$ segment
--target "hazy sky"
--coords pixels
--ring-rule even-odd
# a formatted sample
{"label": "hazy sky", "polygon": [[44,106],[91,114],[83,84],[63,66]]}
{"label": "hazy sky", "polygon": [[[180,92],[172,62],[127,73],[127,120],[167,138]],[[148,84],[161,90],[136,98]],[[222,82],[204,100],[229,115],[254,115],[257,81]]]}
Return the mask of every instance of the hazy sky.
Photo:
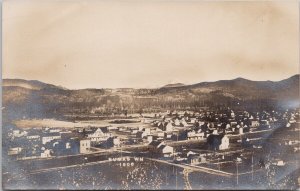
{"label": "hazy sky", "polygon": [[120,1],[108,0],[103,1],[89,0],[45,0],[41,1],[21,0],[6,0],[3,5],[3,78],[14,78],[33,79],[70,88],[158,87],[170,83],[182,82],[188,84],[240,77],[256,80],[279,80],[287,78],[299,72],[299,26],[298,1],[270,2],[219,2],[193,1],[125,0]]}

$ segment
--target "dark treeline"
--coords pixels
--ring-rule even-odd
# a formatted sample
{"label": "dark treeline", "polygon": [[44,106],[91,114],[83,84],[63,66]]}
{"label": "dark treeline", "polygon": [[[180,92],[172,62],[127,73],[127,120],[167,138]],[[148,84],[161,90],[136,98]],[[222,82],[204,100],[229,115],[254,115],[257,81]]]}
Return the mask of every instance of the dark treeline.
{"label": "dark treeline", "polygon": [[242,100],[234,98],[222,97],[214,97],[214,96],[204,99],[200,96],[180,98],[171,98],[168,96],[162,96],[144,97],[134,96],[126,98],[123,98],[119,96],[103,96],[100,98],[74,99],[70,99],[63,101],[50,99],[50,100],[40,96],[32,95],[29,99],[24,102],[18,104],[14,103],[7,104],[4,111],[6,114],[5,120],[21,118],[45,118],[52,117],[60,119],[64,119],[64,115],[89,115],[92,117],[96,117],[116,115],[124,115],[126,116],[133,113],[140,113],[163,112],[167,110],[181,110],[200,111],[204,108],[208,108],[211,110],[221,110],[229,107],[235,110],[260,111],[264,110],[269,111],[288,108],[295,108],[296,105],[289,104],[287,102],[269,99],[264,99]]}

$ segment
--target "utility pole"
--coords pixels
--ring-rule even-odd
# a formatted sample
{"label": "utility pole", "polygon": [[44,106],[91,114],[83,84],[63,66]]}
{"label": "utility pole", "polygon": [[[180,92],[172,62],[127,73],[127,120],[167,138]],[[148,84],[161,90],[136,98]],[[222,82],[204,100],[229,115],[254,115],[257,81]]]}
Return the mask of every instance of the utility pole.
{"label": "utility pole", "polygon": [[176,170],[176,191],[178,189],[177,184],[177,167]]}
{"label": "utility pole", "polygon": [[72,173],[73,183],[75,186],[74,173],[74,168],[72,168]]}
{"label": "utility pole", "polygon": [[236,161],[236,176],[237,186],[239,183],[238,170],[238,161]]}
{"label": "utility pole", "polygon": [[253,164],[253,151],[252,153],[252,166],[251,164],[252,170],[252,182],[253,180],[253,172],[254,174],[253,167],[254,167]]}
{"label": "utility pole", "polygon": [[166,179],[165,180],[167,185],[168,180],[167,182],[168,178],[167,171],[166,173]]}
{"label": "utility pole", "polygon": [[93,177],[93,183],[92,181],[93,188],[94,190],[95,182],[95,177]]}

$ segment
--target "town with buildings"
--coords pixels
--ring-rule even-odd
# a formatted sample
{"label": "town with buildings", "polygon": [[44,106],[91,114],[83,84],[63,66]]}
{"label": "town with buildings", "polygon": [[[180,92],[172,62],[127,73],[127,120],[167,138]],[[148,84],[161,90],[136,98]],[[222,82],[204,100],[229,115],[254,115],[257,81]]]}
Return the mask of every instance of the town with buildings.
{"label": "town with buildings", "polygon": [[[288,155],[283,155],[282,150],[290,151],[292,155],[299,156],[300,145],[299,136],[299,110],[267,111],[258,112],[238,111],[229,108],[218,111],[203,110],[197,111],[169,111],[156,113],[134,114],[126,116],[114,116],[115,119],[106,120],[107,125],[88,125],[84,127],[32,127],[25,129],[15,127],[8,130],[6,145],[9,162],[13,161],[22,164],[32,164],[24,166],[24,173],[40,170],[39,163],[45,169],[59,166],[78,165],[108,161],[113,162],[118,162],[120,166],[135,166],[130,157],[141,157],[139,161],[150,160],[164,163],[192,171],[237,177],[239,173],[246,174],[252,174],[257,171],[267,169],[270,165],[281,168],[290,162],[295,162],[297,158],[292,160]],[[267,158],[265,154],[267,150],[272,152],[272,156]],[[279,139],[275,131],[283,131],[289,133],[280,133]],[[236,172],[239,164],[240,172]],[[7,178],[9,182],[14,178]],[[272,138],[277,140],[269,142]]]}

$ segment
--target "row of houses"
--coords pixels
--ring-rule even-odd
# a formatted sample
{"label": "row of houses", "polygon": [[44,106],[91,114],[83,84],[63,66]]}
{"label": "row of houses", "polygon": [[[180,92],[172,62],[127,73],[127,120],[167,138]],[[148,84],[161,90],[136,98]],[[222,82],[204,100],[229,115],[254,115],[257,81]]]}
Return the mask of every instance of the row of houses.
{"label": "row of houses", "polygon": [[20,129],[12,130],[9,135],[11,139],[9,144],[8,155],[13,156],[18,158],[27,157],[45,157],[67,155],[82,153],[88,153],[92,151],[92,147],[99,144],[104,143],[107,149],[108,148],[121,145],[118,137],[114,136],[105,128],[88,127],[90,128],[68,130],[56,128],[58,129],[54,129],[44,128],[40,129],[36,128],[29,130],[25,131]]}
{"label": "row of houses", "polygon": [[[174,147],[168,145],[163,141],[154,140],[149,143],[149,151],[154,155],[158,155],[164,157],[174,157],[177,155],[174,149]],[[212,134],[208,136],[207,141],[207,145],[209,149],[214,150],[225,150],[229,148],[229,139],[226,135],[222,134]],[[190,153],[187,153],[187,159],[189,163],[193,163],[194,164],[198,163],[205,162],[205,158],[201,155],[192,152],[188,152]]]}

